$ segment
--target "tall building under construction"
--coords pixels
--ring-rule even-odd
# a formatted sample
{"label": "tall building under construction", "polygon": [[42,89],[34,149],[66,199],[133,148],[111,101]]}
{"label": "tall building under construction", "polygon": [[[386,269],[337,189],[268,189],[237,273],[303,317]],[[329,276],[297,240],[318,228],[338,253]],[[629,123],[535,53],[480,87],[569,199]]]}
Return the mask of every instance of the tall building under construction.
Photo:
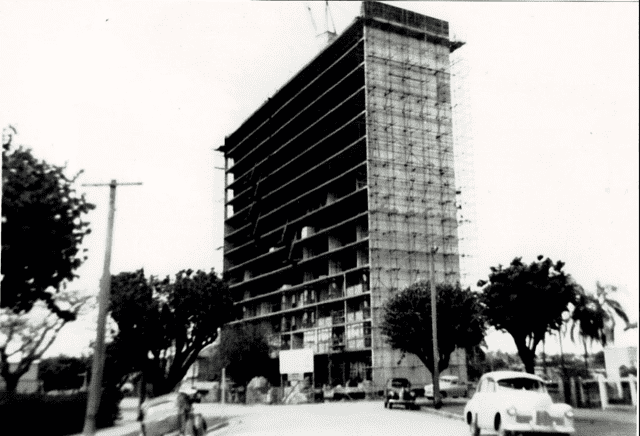
{"label": "tall building under construction", "polygon": [[[414,282],[429,279],[430,261],[434,262],[436,281],[460,281],[452,125],[450,54],[463,44],[450,39],[448,22],[377,2],[363,2],[362,15],[226,138],[222,150],[226,160],[224,269],[238,308],[236,323],[260,324],[269,330],[272,343],[281,350],[308,348],[314,351],[314,378],[316,386],[369,380],[380,388],[389,377],[405,377],[418,384],[431,381],[429,373],[418,359],[390,348],[380,330],[384,303],[388,298]],[[456,352],[452,357],[449,371],[467,378],[463,351]],[[439,247],[432,258],[432,247]]]}

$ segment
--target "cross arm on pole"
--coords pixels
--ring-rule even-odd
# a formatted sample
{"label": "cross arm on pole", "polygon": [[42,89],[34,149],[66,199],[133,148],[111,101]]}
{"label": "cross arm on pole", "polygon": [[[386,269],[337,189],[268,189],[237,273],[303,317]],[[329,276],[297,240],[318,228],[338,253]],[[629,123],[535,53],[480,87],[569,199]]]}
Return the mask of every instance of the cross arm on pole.
{"label": "cross arm on pole", "polygon": [[140,182],[125,182],[119,183],[115,180],[113,180],[109,183],[92,183],[82,184],[82,186],[91,187],[111,186],[116,185],[114,186],[133,185],[141,185],[144,183]]}

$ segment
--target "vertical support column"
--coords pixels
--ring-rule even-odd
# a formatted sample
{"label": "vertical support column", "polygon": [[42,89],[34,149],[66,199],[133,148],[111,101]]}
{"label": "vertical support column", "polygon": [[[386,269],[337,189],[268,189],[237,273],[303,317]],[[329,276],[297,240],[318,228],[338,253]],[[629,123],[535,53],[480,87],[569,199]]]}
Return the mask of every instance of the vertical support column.
{"label": "vertical support column", "polygon": [[103,267],[103,274],[100,282],[99,299],[98,297],[99,308],[96,340],[92,362],[92,376],[90,384],[85,418],[83,432],[87,436],[91,436],[95,434],[96,430],[96,421],[102,394],[102,383],[105,354],[105,339],[106,321],[110,297],[111,276],[110,272],[115,208],[116,190],[117,184],[116,180],[112,180],[110,184],[110,194],[105,256]]}
{"label": "vertical support column", "polygon": [[439,350],[437,338],[437,291],[435,281],[434,257],[438,247],[433,247],[431,250],[430,265],[430,278],[429,283],[431,298],[432,337],[433,353],[433,391],[434,409],[440,409],[442,405],[439,387]]}
{"label": "vertical support column", "polygon": [[573,407],[578,407],[579,405],[577,399],[577,390],[576,386],[577,382],[576,378],[572,377],[571,377],[569,381],[570,381],[570,405]]}
{"label": "vertical support column", "polygon": [[589,405],[590,405],[590,398],[586,397],[582,378],[578,377],[577,379],[578,387],[580,394],[580,406]]}
{"label": "vertical support column", "polygon": [[601,410],[605,410],[608,405],[607,388],[606,383],[606,379],[600,374],[599,373],[597,379],[598,385],[600,398]]}
{"label": "vertical support column", "polygon": [[226,402],[226,368],[222,368],[221,373],[221,404],[225,404]]}
{"label": "vertical support column", "polygon": [[616,398],[622,398],[623,396],[622,381],[619,373],[615,375],[616,393],[617,394]]}
{"label": "vertical support column", "polygon": [[634,377],[629,376],[627,379],[629,383],[631,398],[631,402],[634,407],[637,406],[637,396],[636,398],[637,392],[637,388],[636,384],[638,380]]}
{"label": "vertical support column", "polygon": [[96,419],[100,404],[105,354],[105,337],[106,321],[110,297],[111,276],[110,269],[115,209],[116,189],[118,185],[140,185],[143,183],[122,183],[118,184],[114,178],[108,185],[102,184],[83,184],[83,186],[110,186],[109,212],[108,217],[106,243],[102,277],[100,281],[100,288],[98,298],[99,309],[98,314],[96,337],[92,366],[92,378],[90,383],[83,432],[84,436],[94,436],[96,429]]}
{"label": "vertical support column", "polygon": [[560,398],[563,400],[561,401],[566,401],[565,391],[564,380],[562,377],[556,379],[558,383],[559,392]]}

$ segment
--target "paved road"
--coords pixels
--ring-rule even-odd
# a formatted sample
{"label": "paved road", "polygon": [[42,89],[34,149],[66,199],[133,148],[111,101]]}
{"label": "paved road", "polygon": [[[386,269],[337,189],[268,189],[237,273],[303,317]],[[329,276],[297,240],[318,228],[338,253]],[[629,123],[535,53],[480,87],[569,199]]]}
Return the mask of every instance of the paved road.
{"label": "paved road", "polygon": [[[261,405],[249,406],[241,405],[195,404],[195,410],[204,415],[211,428],[225,417],[231,418],[229,426],[211,432],[209,436],[292,435],[317,435],[392,435],[469,435],[468,429],[461,420],[446,418],[432,414],[425,401],[421,411],[408,411],[400,409],[387,410],[383,408],[382,401],[358,401],[289,406],[278,406]],[[636,412],[621,411],[576,410],[576,436],[636,436]],[[465,400],[448,400],[440,411],[455,415],[461,415]],[[124,407],[131,422],[130,426],[136,435],[139,428],[133,413],[138,403],[132,403]],[[101,436],[125,436],[129,434],[122,427],[119,432],[114,427],[108,435],[106,429]]]}
{"label": "paved road", "polygon": [[213,433],[217,436],[253,436],[308,435],[335,436],[340,435],[361,436],[418,435],[459,436],[468,434],[467,428],[462,421],[444,418],[422,412],[397,409],[389,410],[383,408],[382,402],[358,401],[360,402],[343,402],[288,406],[263,406],[246,408],[243,413],[232,420],[229,426]]}

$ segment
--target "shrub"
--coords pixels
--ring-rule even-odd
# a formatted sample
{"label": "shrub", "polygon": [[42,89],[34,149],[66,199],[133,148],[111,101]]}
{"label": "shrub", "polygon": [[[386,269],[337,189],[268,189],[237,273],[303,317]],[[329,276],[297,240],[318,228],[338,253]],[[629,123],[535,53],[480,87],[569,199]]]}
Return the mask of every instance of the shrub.
{"label": "shrub", "polygon": [[[83,428],[87,401],[87,392],[80,392],[68,395],[20,394],[0,393],[0,417],[11,417],[11,422],[16,423],[20,426],[25,426],[21,429],[24,434],[46,434],[52,436],[60,436],[81,433]],[[98,428],[108,427],[113,425],[119,414],[119,404],[122,395],[108,390],[103,393],[100,408],[96,421]]]}

